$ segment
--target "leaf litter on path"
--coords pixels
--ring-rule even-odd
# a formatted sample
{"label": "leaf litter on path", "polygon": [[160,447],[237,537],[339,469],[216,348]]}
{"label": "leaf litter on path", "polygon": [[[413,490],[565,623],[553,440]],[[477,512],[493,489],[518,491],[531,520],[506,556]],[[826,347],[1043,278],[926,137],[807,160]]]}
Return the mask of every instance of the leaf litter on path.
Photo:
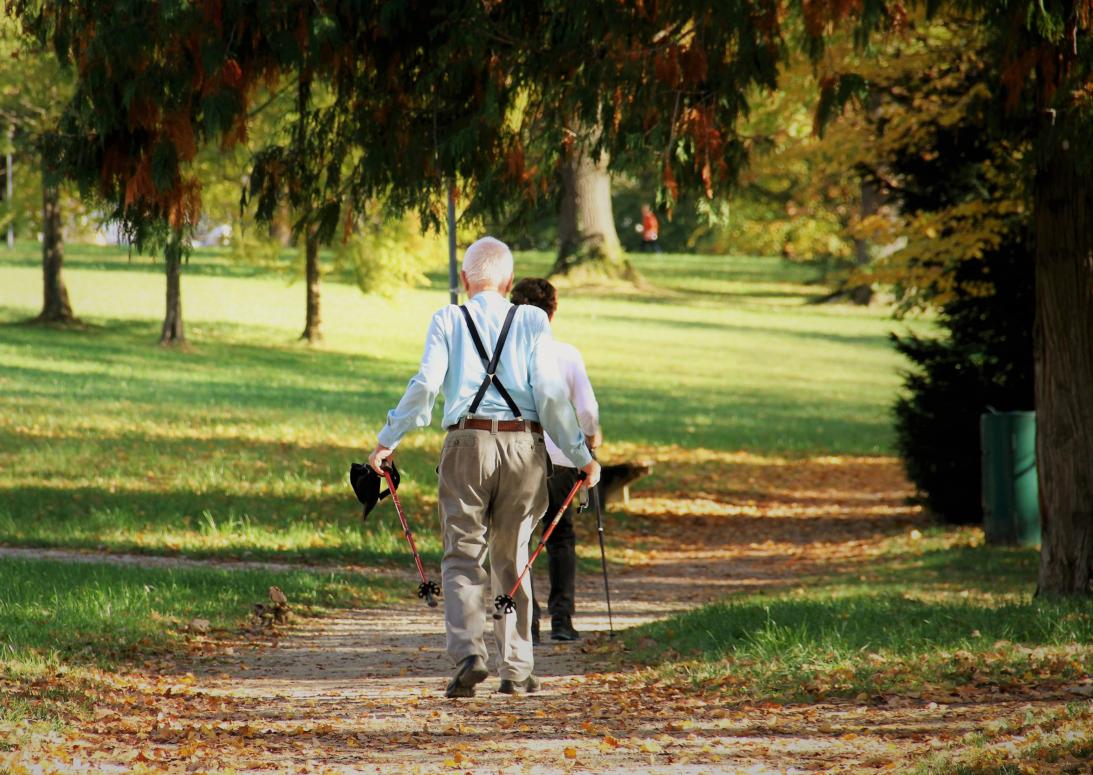
{"label": "leaf litter on path", "polygon": [[[453,667],[445,652],[442,614],[408,601],[386,610],[349,611],[327,618],[305,618],[283,632],[256,631],[222,639],[203,638],[200,647],[126,676],[97,671],[86,688],[88,709],[72,708],[68,729],[48,731],[32,724],[0,726],[0,771],[23,772],[292,772],[315,773],[430,772],[884,772],[982,731],[988,720],[1019,715],[1031,705],[1021,696],[986,705],[958,696],[930,702],[925,695],[880,705],[863,699],[794,706],[726,701],[720,694],[669,683],[650,684],[619,658],[620,643],[608,638],[601,576],[591,573],[580,576],[577,625],[586,638],[573,644],[547,641],[536,652],[536,672],[544,678],[544,692],[530,696],[498,695],[494,676],[469,700],[445,700],[442,692]],[[887,458],[832,458],[789,461],[678,451],[661,454],[665,489],[634,492],[628,510],[609,514],[615,626],[627,627],[687,609],[737,588],[780,588],[806,575],[835,571],[875,557],[887,536],[927,524],[894,460]],[[9,685],[34,697],[34,685]]]}

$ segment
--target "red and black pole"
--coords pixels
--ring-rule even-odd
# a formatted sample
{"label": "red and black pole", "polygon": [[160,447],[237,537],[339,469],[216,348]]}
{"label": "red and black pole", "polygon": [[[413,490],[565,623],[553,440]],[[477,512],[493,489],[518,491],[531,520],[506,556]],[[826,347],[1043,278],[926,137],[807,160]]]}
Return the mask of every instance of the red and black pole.
{"label": "red and black pole", "polygon": [[545,543],[549,538],[562,516],[582,485],[587,480],[587,475],[584,471],[580,471],[576,482],[563,503],[543,534],[538,546],[521,573],[512,589],[508,595],[500,595],[495,598],[495,612],[492,617],[496,620],[500,620],[504,614],[513,612],[515,608],[514,596],[522,581],[545,546]]}
{"label": "red and black pole", "polygon": [[418,589],[418,597],[427,601],[429,607],[434,608],[438,606],[437,596],[441,591],[440,587],[435,582],[427,580],[421,559],[415,545],[413,537],[406,520],[388,467],[384,464],[382,471],[386,480],[407,540],[410,546],[422,582]]}

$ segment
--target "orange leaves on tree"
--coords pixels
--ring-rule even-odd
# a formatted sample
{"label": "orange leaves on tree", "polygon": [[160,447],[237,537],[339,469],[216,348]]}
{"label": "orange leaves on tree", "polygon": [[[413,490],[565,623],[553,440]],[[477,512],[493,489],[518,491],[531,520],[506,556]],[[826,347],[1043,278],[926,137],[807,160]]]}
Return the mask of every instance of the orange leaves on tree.
{"label": "orange leaves on tree", "polygon": [[677,45],[672,45],[654,55],[654,72],[657,80],[668,85],[678,85],[680,73],[679,52]]}
{"label": "orange leaves on tree", "polygon": [[222,31],[222,8],[220,0],[205,0],[203,11],[203,20],[206,25],[212,23],[216,27],[218,31]]}
{"label": "orange leaves on tree", "polygon": [[163,121],[163,132],[172,143],[180,161],[189,162],[196,156],[197,150],[192,126],[189,116],[182,112],[174,112]]}
{"label": "orange leaves on tree", "polygon": [[666,161],[664,165],[662,181],[664,186],[670,193],[673,201],[678,200],[678,184],[674,176],[670,163]]}
{"label": "orange leaves on tree", "polygon": [[242,71],[238,63],[235,60],[229,59],[224,63],[222,70],[222,75],[223,83],[228,86],[235,89],[242,89],[244,86],[244,80]]}
{"label": "orange leaves on tree", "polygon": [[167,198],[167,209],[169,222],[174,230],[180,230],[183,225],[196,225],[201,213],[201,182],[195,177],[180,182],[173,187]]}
{"label": "orange leaves on tree", "polygon": [[143,200],[155,201],[159,199],[159,193],[156,188],[151,173],[152,154],[146,153],[136,168],[129,176],[125,186],[125,207],[131,207]]}
{"label": "orange leaves on tree", "polygon": [[526,192],[530,191],[531,195],[534,195],[534,189],[526,186],[528,182],[529,178],[526,168],[526,160],[525,151],[522,145],[517,141],[508,151],[505,156],[506,166],[506,172],[509,179],[518,184],[524,186]]}
{"label": "orange leaves on tree", "polygon": [[242,111],[234,120],[231,130],[225,134],[221,146],[223,150],[230,150],[240,143],[246,143],[248,136],[248,117],[246,111]]}
{"label": "orange leaves on tree", "polygon": [[[1008,112],[1017,107],[1029,76],[1041,61],[1045,58],[1046,46],[1042,44],[1035,48],[1024,51],[1019,56],[1012,60],[1008,58],[1004,60],[1001,79],[1007,91],[1005,107]],[[1048,85],[1042,84],[1041,89]]]}
{"label": "orange leaves on tree", "polygon": [[129,111],[129,125],[131,130],[142,129],[155,132],[160,122],[160,112],[158,107],[151,99],[144,97],[139,97],[132,100]]}
{"label": "orange leaves on tree", "polygon": [[802,14],[806,30],[809,35],[818,37],[822,35],[829,29],[855,14],[860,12],[862,7],[861,0],[802,0]]}
{"label": "orange leaves on tree", "polygon": [[681,85],[685,87],[693,86],[701,82],[706,76],[708,68],[706,53],[698,45],[693,45],[682,51],[679,57],[679,63],[682,74]]}
{"label": "orange leaves on tree", "polygon": [[715,176],[724,182],[728,176],[728,167],[723,158],[724,136],[716,121],[711,108],[705,105],[700,105],[683,112],[681,133],[692,138],[695,148],[694,159],[695,169],[699,171],[704,184],[706,196],[712,199]]}

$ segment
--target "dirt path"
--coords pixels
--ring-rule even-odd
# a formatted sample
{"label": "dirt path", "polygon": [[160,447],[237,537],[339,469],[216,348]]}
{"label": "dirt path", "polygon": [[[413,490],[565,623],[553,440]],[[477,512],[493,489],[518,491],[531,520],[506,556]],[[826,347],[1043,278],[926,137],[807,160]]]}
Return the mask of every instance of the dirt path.
{"label": "dirt path", "polygon": [[[410,600],[391,609],[350,611],[335,618],[303,619],[278,635],[224,639],[196,638],[186,659],[150,665],[145,673],[116,679],[103,704],[72,739],[40,739],[6,758],[12,773],[33,764],[38,772],[248,772],[339,773],[439,772],[508,773],[708,773],[883,772],[980,727],[988,710],[971,704],[901,703],[882,707],[842,702],[795,707],[722,705],[712,697],[641,688],[609,639],[601,576],[591,573],[580,576],[578,626],[586,640],[568,645],[547,642],[536,650],[536,673],[545,679],[542,694],[516,698],[496,693],[497,677],[487,680],[473,700],[448,701],[442,695],[452,667],[445,653],[442,614]],[[617,630],[699,605],[739,586],[775,587],[868,558],[884,532],[923,524],[917,509],[905,505],[906,485],[890,462],[871,498],[860,496],[838,475],[794,499],[773,490],[759,499],[742,491],[703,494],[665,493],[631,502],[630,512],[658,529],[634,528],[625,547],[614,549],[612,589]],[[178,564],[179,560],[6,549],[0,556],[47,556],[53,559]],[[991,716],[1017,711],[1017,703],[993,703]],[[217,563],[224,568],[267,564]]]}

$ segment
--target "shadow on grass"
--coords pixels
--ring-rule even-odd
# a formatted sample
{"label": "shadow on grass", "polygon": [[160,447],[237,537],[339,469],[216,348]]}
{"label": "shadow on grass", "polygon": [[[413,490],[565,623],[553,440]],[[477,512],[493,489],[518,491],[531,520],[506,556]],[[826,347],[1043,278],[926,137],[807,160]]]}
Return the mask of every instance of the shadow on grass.
{"label": "shadow on grass", "polygon": [[1083,599],[1049,601],[1031,597],[1036,569],[1028,563],[1035,550],[988,547],[957,547],[901,557],[865,577],[837,577],[828,583],[770,595],[739,595],[635,630],[626,635],[637,659],[702,686],[719,685],[733,693],[801,699],[821,695],[846,696],[976,684],[988,691],[1008,691],[1032,670],[1050,685],[1078,679],[1093,662],[1088,644],[1093,637],[1093,602]]}
{"label": "shadow on grass", "polygon": [[[667,329],[677,329],[685,331],[695,331],[739,334],[776,333],[778,336],[809,341],[819,341],[858,347],[865,347],[881,349],[887,351],[892,348],[886,333],[882,332],[862,335],[850,335],[799,330],[784,328],[773,330],[769,327],[769,321],[750,326],[708,321],[691,321],[645,315],[642,319],[642,324],[648,324]],[[634,321],[631,317],[611,315],[599,315],[597,319],[614,322],[619,325],[632,325]]]}
{"label": "shadow on grass", "polygon": [[209,619],[213,631],[236,631],[248,621],[254,602],[268,600],[270,586],[280,586],[297,613],[305,615],[316,608],[375,607],[395,597],[405,597],[402,586],[391,580],[344,573],[323,574],[300,570],[189,568],[156,568],[34,559],[0,558],[0,644],[7,658],[49,663],[55,658],[69,664],[90,664],[108,668],[133,663],[146,656],[178,651],[186,637],[181,626],[195,618]]}
{"label": "shadow on grass", "polygon": [[[23,326],[5,326],[4,339],[20,355],[36,359],[33,365],[16,363],[0,367],[5,396],[24,401],[54,398],[65,401],[131,402],[152,405],[161,416],[192,419],[196,414],[232,426],[249,418],[220,418],[226,410],[242,409],[264,412],[293,422],[307,414],[378,428],[400,398],[414,366],[365,356],[298,348],[204,341],[189,352],[165,350],[154,344],[155,322],[112,321],[89,332],[46,332]],[[850,397],[840,402],[827,398],[812,405],[788,389],[783,396],[758,389],[659,392],[604,380],[598,386],[604,423],[616,441],[676,445],[724,450],[752,449],[834,453],[889,450],[891,433],[887,415],[879,410],[874,417],[859,417],[862,407]],[[434,409],[434,429],[439,426],[441,408]]]}
{"label": "shadow on grass", "polygon": [[[257,497],[182,490],[155,492],[111,491],[93,488],[12,487],[0,492],[0,543],[13,546],[50,547],[231,560],[250,559],[308,563],[367,564],[410,564],[409,553],[396,516],[390,509],[377,509],[363,526],[348,496],[335,498],[333,503],[288,496]],[[433,566],[439,564],[442,552],[435,515],[409,515],[422,559]],[[339,516],[320,516],[336,510]]]}

